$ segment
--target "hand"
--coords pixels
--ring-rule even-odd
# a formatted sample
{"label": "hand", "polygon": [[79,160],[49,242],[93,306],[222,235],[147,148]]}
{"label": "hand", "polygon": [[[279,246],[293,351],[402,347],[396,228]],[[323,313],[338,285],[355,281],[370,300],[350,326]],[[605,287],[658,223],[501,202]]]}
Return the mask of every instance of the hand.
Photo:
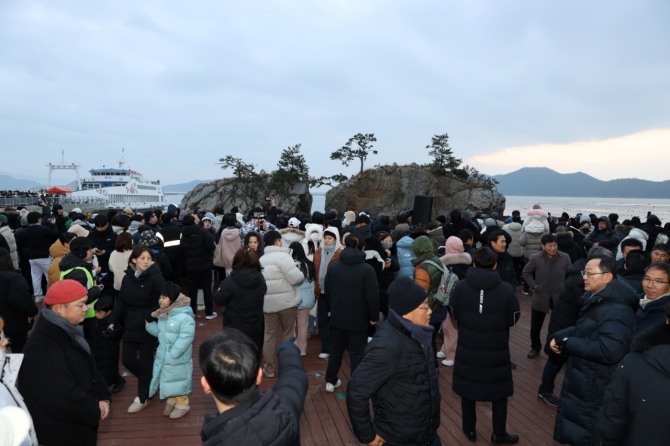
{"label": "hand", "polygon": [[385,444],[385,440],[382,438],[377,434],[376,433],[375,438],[372,442],[368,443],[368,446],[382,446]]}
{"label": "hand", "polygon": [[99,267],[96,267],[94,271],[94,275],[100,275],[101,271],[101,267],[97,266]]}
{"label": "hand", "polygon": [[557,345],[556,340],[554,337],[550,342],[550,348],[554,353],[559,354],[561,353],[561,350],[559,346]]}
{"label": "hand", "polygon": [[99,405],[101,416],[100,415],[100,420],[102,420],[106,419],[109,414],[109,401],[99,401]]}

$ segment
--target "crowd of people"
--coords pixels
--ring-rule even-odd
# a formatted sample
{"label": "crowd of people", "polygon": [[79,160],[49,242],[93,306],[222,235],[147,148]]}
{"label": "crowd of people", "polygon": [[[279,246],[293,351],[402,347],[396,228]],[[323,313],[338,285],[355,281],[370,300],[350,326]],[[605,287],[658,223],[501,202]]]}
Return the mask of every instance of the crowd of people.
{"label": "crowd of people", "polygon": [[[176,207],[139,213],[131,209],[86,215],[76,208],[66,214],[61,204],[40,204],[39,210],[7,209],[0,215],[0,314],[3,324],[0,352],[24,355],[17,380],[2,380],[10,395],[21,393],[25,404],[16,404],[29,419],[28,444],[95,444],[99,423],[108,418],[111,398],[126,386],[119,365],[137,377],[137,391],[126,412],[140,413],[156,396],[165,401],[164,415],[174,420],[189,414],[193,377],[193,348],[197,317],[209,324],[219,318],[214,303],[221,308],[222,333],[198,346],[203,392],[212,395],[218,414],[206,420],[201,434],[204,445],[237,440],[242,444],[300,444],[299,422],[307,387],[301,356],[316,355],[327,362],[324,391],[332,393],[343,384],[339,374],[345,349],[349,353],[351,372],[346,392],[349,417],[356,436],[362,443],[439,445],[440,399],[438,380],[440,369],[453,366],[453,390],[461,399],[463,435],[470,441],[477,441],[476,401],[492,403],[492,443],[515,444],[520,438],[507,432],[507,399],[514,393],[508,331],[521,317],[517,289],[531,300],[528,360],[548,355],[536,398],[557,409],[554,439],[564,444],[662,444],[670,433],[660,418],[665,397],[670,394],[670,246],[670,223],[663,224],[653,215],[620,221],[616,214],[550,217],[538,204],[523,216],[518,210],[504,217],[455,209],[424,226],[413,224],[411,211],[393,217],[350,211],[287,215],[275,207],[224,211],[221,206],[189,212]],[[272,391],[261,394],[257,389],[262,379],[277,379]],[[318,333],[319,352],[307,351],[307,339]],[[566,365],[560,396],[554,393],[556,377]],[[549,314],[548,334],[543,343],[540,333]]]}

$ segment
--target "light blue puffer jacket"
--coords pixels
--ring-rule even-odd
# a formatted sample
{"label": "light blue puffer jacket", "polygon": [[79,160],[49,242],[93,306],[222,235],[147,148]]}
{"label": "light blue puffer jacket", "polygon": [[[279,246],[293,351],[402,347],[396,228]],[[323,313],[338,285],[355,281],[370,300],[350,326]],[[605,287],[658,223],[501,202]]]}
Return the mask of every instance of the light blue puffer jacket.
{"label": "light blue puffer jacket", "polygon": [[192,377],[193,373],[192,350],[193,341],[195,336],[195,320],[192,310],[189,305],[190,300],[185,295],[180,295],[170,307],[167,313],[167,319],[160,315],[157,322],[152,322],[146,325],[146,331],[158,338],[159,344],[154,362],[152,380],[150,386],[149,396],[154,396],[160,386],[160,399],[191,394],[192,388]]}

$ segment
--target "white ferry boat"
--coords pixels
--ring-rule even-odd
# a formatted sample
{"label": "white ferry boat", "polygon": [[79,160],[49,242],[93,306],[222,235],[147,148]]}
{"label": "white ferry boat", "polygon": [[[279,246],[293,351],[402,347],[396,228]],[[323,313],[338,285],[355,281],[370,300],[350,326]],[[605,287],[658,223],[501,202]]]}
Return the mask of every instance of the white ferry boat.
{"label": "white ferry boat", "polygon": [[160,181],[149,181],[144,179],[141,173],[126,167],[123,158],[119,163],[119,168],[98,168],[89,170],[91,177],[79,181],[74,191],[66,197],[75,204],[93,204],[111,208],[117,208],[121,209],[128,206],[134,209],[147,209],[166,206],[168,204],[161,186]]}

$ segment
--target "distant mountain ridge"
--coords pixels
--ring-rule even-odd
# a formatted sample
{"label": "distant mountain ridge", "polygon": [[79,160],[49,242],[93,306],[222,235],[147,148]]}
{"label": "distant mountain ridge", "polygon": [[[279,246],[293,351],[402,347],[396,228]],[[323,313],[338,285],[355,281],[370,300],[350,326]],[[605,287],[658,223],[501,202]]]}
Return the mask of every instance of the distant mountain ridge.
{"label": "distant mountain ridge", "polygon": [[497,187],[498,191],[505,195],[562,196],[574,196],[636,198],[670,198],[670,180],[659,182],[632,178],[603,181],[582,172],[562,174],[545,167],[526,167],[510,173],[492,177],[500,182]]}

